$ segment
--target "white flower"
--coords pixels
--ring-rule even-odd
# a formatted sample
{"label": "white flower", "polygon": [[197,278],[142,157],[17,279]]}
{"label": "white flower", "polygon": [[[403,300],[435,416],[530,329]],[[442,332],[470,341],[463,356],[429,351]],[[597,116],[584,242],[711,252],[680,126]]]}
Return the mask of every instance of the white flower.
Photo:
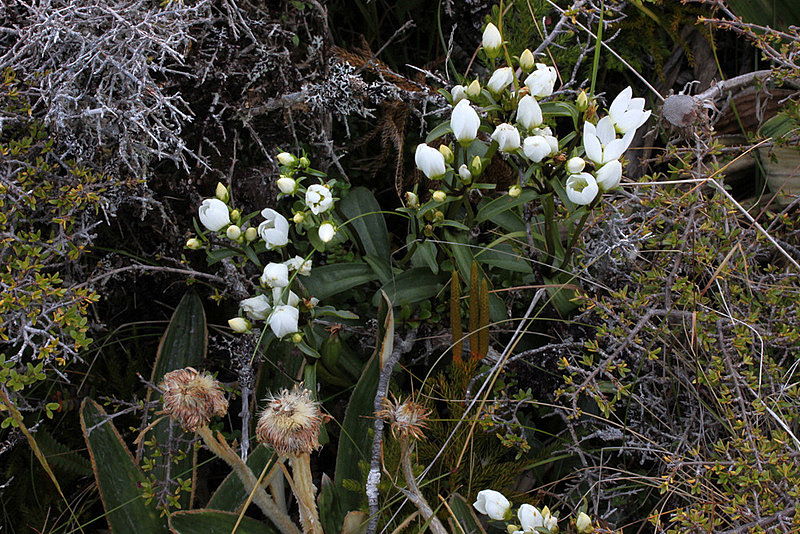
{"label": "white flower", "polygon": [[587,121],[584,124],[583,141],[586,157],[594,162],[598,165],[602,165],[611,161],[617,160],[622,156],[629,146],[633,138],[633,134],[635,130],[631,130],[621,139],[617,139],[613,123],[611,118],[607,116],[600,120],[596,126]]}
{"label": "white flower", "polygon": [[616,187],[620,183],[622,175],[622,166],[621,162],[617,160],[613,160],[603,165],[595,174],[596,181],[601,191],[608,191]]}
{"label": "white flower", "polygon": [[309,276],[311,271],[312,265],[312,259],[305,260],[302,256],[295,256],[295,257],[284,262],[287,266],[289,270],[297,270],[299,275]]}
{"label": "white flower", "polygon": [[588,534],[594,530],[591,519],[585,512],[579,512],[576,522],[576,528],[580,534]]}
{"label": "white flower", "polygon": [[446,170],[444,156],[436,149],[429,146],[424,143],[420,143],[417,147],[415,155],[415,161],[417,168],[423,172],[429,179],[439,179],[445,174]]}
{"label": "white flower", "polygon": [[566,163],[566,169],[569,174],[576,174],[582,172],[585,167],[585,162],[582,158],[578,157],[574,157],[569,159]]}
{"label": "white flower", "polygon": [[465,99],[456,104],[451,115],[450,124],[456,139],[463,144],[467,144],[476,138],[480,123],[480,118],[477,113],[470,104],[469,100]]}
{"label": "white flower", "polygon": [[293,291],[289,290],[287,292],[286,288],[276,287],[272,289],[273,297],[273,303],[276,307],[282,304],[288,304],[286,305],[297,307],[300,301],[300,298]]}
{"label": "white flower", "polygon": [[276,337],[280,338],[298,331],[299,310],[295,307],[290,305],[280,305],[275,307],[269,319],[269,325]]}
{"label": "white flower", "polygon": [[487,88],[493,93],[498,94],[510,84],[513,82],[514,76],[513,71],[511,67],[504,67],[496,70],[494,72],[487,83]]}
{"label": "white flower", "polygon": [[536,528],[545,526],[545,523],[543,515],[539,509],[529,504],[522,504],[519,509],[517,514],[523,531],[526,532],[535,532]]}
{"label": "white flower", "polygon": [[240,301],[239,306],[251,319],[258,320],[263,320],[267,318],[271,309],[267,296],[263,295],[260,295]]}
{"label": "white flower", "polygon": [[466,87],[462,85],[456,85],[451,89],[452,100],[452,104],[455,106],[462,100],[469,97],[466,92]]}
{"label": "white flower", "polygon": [[333,198],[329,189],[323,185],[319,184],[313,184],[309,186],[305,195],[305,202],[307,206],[313,214],[318,215],[326,211],[332,207],[333,203]]}
{"label": "white flower", "polygon": [[297,162],[297,158],[293,155],[286,152],[282,152],[277,155],[278,160],[282,165],[290,167],[294,166]]}
{"label": "white flower", "polygon": [[320,226],[318,230],[318,235],[321,241],[326,243],[332,240],[336,232],[335,228],[332,223],[327,222],[323,222]]}
{"label": "white flower", "polygon": [[537,70],[533,71],[526,79],[524,83],[529,88],[530,94],[535,97],[546,97],[552,94],[557,77],[557,73],[555,68],[538,62],[536,65]]}
{"label": "white flower", "polygon": [[215,232],[230,224],[229,210],[226,204],[218,199],[214,198],[204,200],[199,208],[199,217],[202,224],[208,229]]}
{"label": "white flower", "polygon": [[566,189],[569,200],[578,205],[587,205],[591,203],[599,193],[599,188],[595,179],[591,174],[582,171],[582,173],[570,175],[566,183]]}
{"label": "white flower", "polygon": [[489,57],[496,57],[498,54],[502,45],[502,37],[497,27],[493,23],[489,23],[485,29],[482,36],[482,45]]}
{"label": "white flower", "polygon": [[628,85],[614,100],[609,109],[609,114],[617,132],[625,134],[632,130],[635,130],[644,124],[651,114],[650,110],[644,111],[645,100],[642,98],[632,98],[632,89]]}
{"label": "white flower", "polygon": [[294,194],[297,189],[297,184],[295,180],[287,176],[282,175],[276,182],[277,185],[281,193],[288,194]]}
{"label": "white flower", "polygon": [[258,226],[258,235],[265,241],[267,250],[272,250],[278,247],[286,245],[288,241],[289,223],[284,217],[274,210],[266,207],[261,214],[266,220]]}
{"label": "white flower", "polygon": [[493,490],[483,490],[478,493],[477,498],[473,505],[476,510],[482,514],[488,515],[492,519],[499,520],[503,520],[510,510],[511,504],[503,494]]}
{"label": "white flower", "polygon": [[285,264],[272,262],[265,266],[262,275],[260,279],[262,283],[272,288],[281,288],[287,286],[289,283],[289,273],[288,268]]}
{"label": "white flower", "polygon": [[520,135],[518,130],[512,125],[507,123],[503,123],[498,125],[492,135],[492,139],[498,143],[500,152],[510,152],[520,148]]}
{"label": "white flower", "polygon": [[543,116],[541,108],[534,96],[526,95],[519,101],[517,113],[517,121],[526,129],[531,129],[540,126],[543,121]]}
{"label": "white flower", "polygon": [[251,325],[246,319],[239,317],[228,319],[228,323],[231,329],[236,333],[244,333],[250,330]]}
{"label": "white flower", "polygon": [[551,148],[544,136],[537,135],[525,138],[522,149],[526,157],[532,161],[538,163],[540,162],[551,153]]}

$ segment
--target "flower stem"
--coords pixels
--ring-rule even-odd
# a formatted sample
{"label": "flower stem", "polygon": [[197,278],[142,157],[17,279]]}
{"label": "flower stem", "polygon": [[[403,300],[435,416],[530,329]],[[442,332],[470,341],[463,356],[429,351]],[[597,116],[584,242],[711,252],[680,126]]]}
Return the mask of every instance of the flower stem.
{"label": "flower stem", "polygon": [[300,531],[287,514],[279,509],[275,503],[258,484],[256,477],[236,453],[226,444],[217,440],[207,426],[197,428],[197,432],[211,452],[226,462],[238,476],[246,491],[254,494],[253,499],[262,511],[283,534],[300,534]]}
{"label": "flower stem", "polygon": [[418,509],[420,513],[429,525],[430,530],[435,534],[447,534],[447,531],[439,520],[434,514],[430,506],[420,491],[414,475],[411,460],[413,452],[413,443],[407,435],[400,439],[401,451],[401,457],[400,462],[402,471],[408,487],[407,496]]}
{"label": "flower stem", "polygon": [[316,505],[316,488],[313,483],[310,465],[310,454],[304,453],[299,456],[289,456],[292,472],[292,488],[298,501],[300,513],[300,518],[303,528],[303,533],[323,534],[323,530],[320,522]]}

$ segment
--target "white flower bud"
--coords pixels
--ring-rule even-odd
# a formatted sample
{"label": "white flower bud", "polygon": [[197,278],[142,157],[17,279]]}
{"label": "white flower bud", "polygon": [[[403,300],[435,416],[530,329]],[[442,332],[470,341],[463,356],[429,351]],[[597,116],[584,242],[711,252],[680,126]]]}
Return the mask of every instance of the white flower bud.
{"label": "white flower bud", "polygon": [[551,148],[544,136],[538,135],[530,136],[525,139],[523,143],[523,152],[527,158],[534,162],[538,163],[540,162],[551,153]]}
{"label": "white flower bud", "polygon": [[514,76],[513,71],[511,67],[505,67],[495,70],[487,83],[487,87],[493,94],[498,94],[504,90],[507,86],[513,82]]}
{"label": "white flower bud", "polygon": [[456,85],[451,89],[452,101],[452,105],[454,106],[458,104],[462,100],[469,97],[466,92],[466,87],[462,85]]}
{"label": "white flower bud", "polygon": [[254,227],[248,227],[245,231],[245,239],[249,242],[251,242],[258,238],[258,230]]}
{"label": "white flower bud", "polygon": [[278,162],[283,165],[289,167],[293,167],[297,162],[297,158],[293,155],[286,152],[282,152],[277,155]]}
{"label": "white flower bud", "polygon": [[569,159],[566,163],[566,169],[569,174],[577,174],[583,171],[585,167],[585,162],[582,158],[578,157],[574,157]]}
{"label": "white flower bud", "polygon": [[468,144],[476,138],[480,123],[480,117],[470,104],[469,100],[461,100],[454,108],[451,116],[450,123],[454,136],[459,143],[464,144]]}
{"label": "white flower bud", "polygon": [[479,80],[475,79],[466,89],[466,94],[470,99],[474,99],[481,95],[481,86]]}
{"label": "white flower bud", "polygon": [[244,333],[249,331],[251,327],[250,323],[245,319],[241,317],[234,317],[236,318],[229,319],[228,323],[231,329],[236,333]]}
{"label": "white flower bud", "polygon": [[533,96],[527,95],[519,100],[517,112],[517,120],[524,128],[529,130],[539,126],[543,123],[543,114],[540,106],[537,100]]}
{"label": "white flower bud", "polygon": [[196,238],[189,238],[186,243],[186,247],[192,250],[197,250],[203,247],[201,241]]}
{"label": "white flower bud", "polygon": [[576,520],[576,527],[579,534],[588,534],[594,531],[591,519],[586,513],[580,512]]}
{"label": "white flower bud", "polygon": [[487,55],[491,58],[497,57],[499,55],[503,42],[502,37],[499,30],[493,23],[489,23],[485,29],[482,36],[482,45]]}
{"label": "white flower bud", "polygon": [[443,202],[447,199],[445,191],[437,190],[432,195],[433,200],[437,202]]}
{"label": "white flower bud", "polygon": [[458,170],[459,176],[462,182],[466,185],[470,185],[472,182],[472,174],[467,165],[462,163]]}
{"label": "white flower bud", "polygon": [[520,56],[519,61],[519,65],[523,72],[529,72],[533,69],[535,64],[535,60],[533,54],[530,50],[526,48]]}
{"label": "white flower bud", "polygon": [[262,275],[260,279],[262,283],[272,288],[281,288],[286,287],[289,283],[289,274],[288,267],[284,264],[271,262],[265,266]]}
{"label": "white flower bud", "polygon": [[536,64],[537,69],[528,76],[525,81],[525,85],[528,86],[531,95],[535,97],[546,97],[552,94],[557,77],[557,73],[554,67],[550,67],[544,64]]}
{"label": "white flower bud", "polygon": [[407,207],[414,209],[419,207],[419,201],[418,197],[415,193],[411,192],[405,192],[405,196]]}
{"label": "white flower bud", "polygon": [[509,188],[508,193],[508,195],[513,198],[519,197],[521,195],[522,189],[519,185],[513,185]]}
{"label": "white flower bud", "polygon": [[417,147],[415,155],[415,161],[417,168],[423,172],[429,179],[439,179],[446,173],[445,160],[443,155],[436,149],[429,146],[424,143],[420,143]]}
{"label": "white flower bud", "polygon": [[504,520],[509,513],[511,504],[505,496],[498,492],[493,490],[483,490],[478,493],[476,501],[473,503],[473,507],[482,514],[488,515],[491,519],[498,520]]}
{"label": "white flower bud", "polygon": [[492,135],[492,139],[498,143],[499,150],[502,152],[511,152],[517,150],[520,146],[520,135],[518,130],[511,124],[504,123],[499,125],[498,125]]}
{"label": "white flower bud", "polygon": [[605,192],[615,188],[620,183],[622,176],[622,163],[618,160],[613,160],[603,165],[595,174],[597,183],[601,191]]}
{"label": "white flower bud", "polygon": [[237,240],[241,235],[241,228],[235,225],[232,225],[227,228],[226,232],[226,236],[231,240]]}
{"label": "white flower bud", "polygon": [[271,307],[269,303],[269,299],[264,295],[260,295],[243,300],[239,303],[239,307],[253,320],[264,320],[268,317],[271,310]]}
{"label": "white flower bud", "polygon": [[216,198],[223,202],[227,202],[229,199],[229,194],[226,188],[222,183],[218,183],[216,187],[215,194]]}
{"label": "white flower bud", "polygon": [[333,198],[329,189],[323,185],[318,184],[314,184],[309,186],[305,195],[305,202],[310,211],[314,214],[318,215],[330,209],[333,205]]}
{"label": "white flower bud", "polygon": [[282,175],[277,181],[276,183],[281,193],[288,194],[294,194],[297,189],[297,184],[295,180],[287,176]]}
{"label": "white flower bud", "polygon": [[332,223],[327,222],[323,222],[320,226],[318,230],[318,235],[321,241],[327,243],[331,241],[336,234],[336,230]]}
{"label": "white flower bud", "polygon": [[227,205],[221,200],[216,198],[204,200],[198,211],[201,223],[208,229],[215,232],[220,230],[230,223],[229,211]]}

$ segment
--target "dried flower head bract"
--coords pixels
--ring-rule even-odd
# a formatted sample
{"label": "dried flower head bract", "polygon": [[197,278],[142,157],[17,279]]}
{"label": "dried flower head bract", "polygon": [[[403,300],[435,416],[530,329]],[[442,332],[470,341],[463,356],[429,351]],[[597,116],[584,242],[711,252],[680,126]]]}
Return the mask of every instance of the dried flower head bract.
{"label": "dried flower head bract", "polygon": [[427,418],[431,411],[419,404],[410,400],[402,402],[392,395],[392,400],[386,398],[383,403],[384,408],[376,413],[377,416],[386,420],[391,423],[391,429],[394,437],[404,439],[410,436],[416,439],[420,439],[423,434],[422,432],[427,425]]}
{"label": "dried flower head bract", "polygon": [[226,415],[228,407],[228,403],[218,382],[210,373],[201,373],[191,367],[187,367],[166,373],[159,387],[163,393],[163,401],[164,411],[184,428],[189,431],[195,431],[198,427],[207,426],[212,417]]}
{"label": "dried flower head bract", "polygon": [[286,389],[267,399],[267,404],[261,414],[256,429],[257,438],[261,443],[272,446],[280,455],[289,456],[296,456],[309,453],[321,447],[318,440],[321,425],[325,418],[321,411],[318,403],[311,398],[311,392],[301,386],[297,385],[290,391]]}

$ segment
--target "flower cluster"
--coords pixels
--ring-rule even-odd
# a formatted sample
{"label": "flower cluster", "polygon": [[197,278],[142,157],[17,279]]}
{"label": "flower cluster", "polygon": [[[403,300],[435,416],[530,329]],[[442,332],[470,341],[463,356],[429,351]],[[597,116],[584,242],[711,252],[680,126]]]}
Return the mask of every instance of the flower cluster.
{"label": "flower cluster", "polygon": [[[529,504],[523,504],[518,508],[516,516],[519,524],[509,523],[507,527],[508,534],[522,534],[548,532],[554,534],[558,532],[558,517],[552,513],[547,505],[541,509]],[[481,490],[472,506],[480,513],[486,515],[492,520],[508,522],[513,518],[511,502],[500,492],[492,490]],[[579,534],[587,534],[595,531],[590,518],[585,512],[579,512],[575,521],[575,528]]]}
{"label": "flower cluster", "polygon": [[[620,158],[630,145],[636,130],[646,122],[650,115],[643,98],[633,98],[630,86],[615,98],[608,111],[608,116],[593,124],[594,108],[583,91],[575,102],[559,101],[545,104],[544,99],[552,99],[558,76],[555,67],[536,62],[529,49],[519,57],[516,71],[512,66],[497,67],[483,87],[478,79],[466,86],[457,84],[451,91],[452,112],[445,133],[450,133],[457,143],[455,158],[449,145],[443,145],[436,149],[424,142],[417,146],[415,160],[418,169],[430,180],[442,180],[445,189],[459,193],[459,182],[468,188],[481,186],[475,181],[497,151],[517,170],[521,178],[518,185],[545,189],[555,173],[546,169],[557,169],[568,199],[575,205],[589,205],[602,193],[615,188],[621,180],[623,168]],[[578,126],[579,116],[583,112],[583,130],[560,140],[555,133],[556,117],[564,114],[564,110],[569,110]],[[497,27],[490,23],[484,32],[483,49],[493,62],[502,49],[503,39]],[[582,133],[583,145],[573,142]],[[481,129],[492,134],[481,137]],[[587,159],[591,167],[585,170]]]}
{"label": "flower cluster", "polygon": [[[199,221],[210,232],[203,232],[187,241],[187,248],[200,249],[210,238],[209,233],[234,242],[225,248],[239,247],[245,260],[250,260],[262,252],[283,253],[290,241],[290,221],[275,209],[267,208],[247,216],[242,216],[238,210],[232,208],[230,194],[224,185],[218,184],[214,198],[204,200],[198,210]],[[294,342],[300,342],[299,323],[301,307],[312,310],[318,301],[314,298],[303,300],[290,289],[295,276],[310,276],[313,262],[310,254],[306,257],[296,255],[284,261],[270,261],[264,266],[260,279],[260,290],[255,296],[242,300],[239,304],[241,315],[228,320],[230,328],[237,333],[248,332],[252,327],[252,321],[265,321],[277,338],[293,335]],[[280,192],[279,197],[297,198],[292,206],[292,221],[298,234],[308,236],[314,248],[321,250],[337,234],[332,212],[336,198],[332,191],[336,185],[336,180],[323,181],[324,174],[311,168],[307,157],[298,157],[282,151],[277,157],[281,173],[275,182]],[[314,175],[319,182],[305,186],[303,181]]]}

